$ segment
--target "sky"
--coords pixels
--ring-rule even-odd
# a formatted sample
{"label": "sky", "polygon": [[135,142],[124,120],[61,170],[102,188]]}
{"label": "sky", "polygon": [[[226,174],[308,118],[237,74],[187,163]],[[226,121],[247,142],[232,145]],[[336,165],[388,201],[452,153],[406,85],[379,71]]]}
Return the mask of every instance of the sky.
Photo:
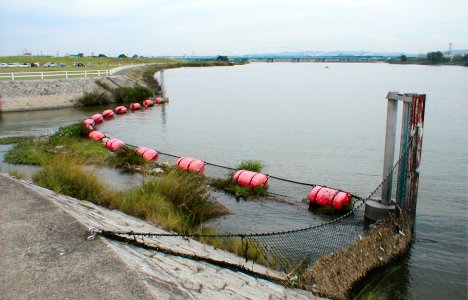
{"label": "sky", "polygon": [[18,55],[27,50],[33,54],[62,55],[80,53],[87,55],[105,54],[109,56],[116,56],[120,54],[152,56],[173,55],[235,55],[291,51],[358,51],[420,53],[449,50],[449,43],[453,43],[453,49],[468,49],[468,0],[261,0],[80,0],[0,0],[0,55]]}

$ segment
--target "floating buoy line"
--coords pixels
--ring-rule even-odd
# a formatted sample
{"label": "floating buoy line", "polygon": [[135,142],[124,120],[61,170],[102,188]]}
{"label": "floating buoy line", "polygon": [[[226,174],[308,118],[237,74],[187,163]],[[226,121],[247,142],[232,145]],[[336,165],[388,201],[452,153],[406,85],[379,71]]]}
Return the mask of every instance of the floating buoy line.
{"label": "floating buoy line", "polygon": [[[155,149],[142,146],[136,146],[130,145],[119,139],[106,135],[98,130],[97,125],[110,120],[114,119],[115,115],[125,115],[129,110],[132,112],[143,109],[148,109],[154,106],[161,105],[165,103],[164,99],[158,97],[153,99],[145,99],[141,103],[135,102],[130,103],[128,108],[122,105],[118,106],[113,110],[108,108],[101,113],[93,114],[91,117],[83,120],[82,124],[87,133],[88,139],[99,141],[108,149],[112,151],[116,151],[122,147],[126,147],[134,151],[146,161],[157,161],[160,152]],[[311,184],[296,182],[266,174],[244,170],[239,170],[214,164],[209,164],[211,165],[236,171],[232,176],[232,181],[244,187],[256,188],[260,187],[267,186],[270,178],[274,178],[280,180],[305,185],[310,185],[312,188],[308,196],[308,199],[311,206],[331,207],[338,211],[348,208],[352,198],[363,199],[350,193],[320,185]],[[181,157],[168,154],[164,154],[178,158],[174,166],[182,171],[193,172],[203,175],[207,162],[191,157]]]}

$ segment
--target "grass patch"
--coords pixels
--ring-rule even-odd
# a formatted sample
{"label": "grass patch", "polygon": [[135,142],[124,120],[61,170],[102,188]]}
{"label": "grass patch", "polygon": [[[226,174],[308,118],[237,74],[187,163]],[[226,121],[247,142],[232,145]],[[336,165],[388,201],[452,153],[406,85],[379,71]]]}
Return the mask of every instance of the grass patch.
{"label": "grass patch", "polygon": [[106,186],[102,183],[94,172],[86,171],[79,165],[64,157],[60,157],[48,161],[33,177],[33,182],[52,191],[79,199],[88,200],[104,206],[111,206],[115,201],[115,192],[108,190]]}
{"label": "grass patch", "polygon": [[86,137],[87,133],[83,128],[82,124],[77,123],[59,128],[55,133],[50,136],[50,140],[54,142],[59,142],[61,139],[66,138],[75,138]]}
{"label": "grass patch", "polygon": [[0,140],[0,145],[16,144],[26,139],[30,139],[32,137],[26,137],[16,136],[14,137],[1,137]]}
{"label": "grass patch", "polygon": [[261,172],[264,166],[260,161],[254,160],[246,160],[248,161],[243,161],[237,166],[236,170],[229,173],[226,178],[218,178],[210,180],[210,185],[215,188],[225,191],[225,192],[233,195],[237,199],[243,198],[245,199],[253,197],[266,196],[268,195],[268,186],[260,186],[255,188],[251,187],[245,187],[240,185],[232,180],[234,175],[237,170],[246,170],[256,172]]}
{"label": "grass patch", "polygon": [[[136,190],[137,196],[133,201],[138,200],[139,196],[147,196],[153,194],[157,194],[171,204],[171,213],[166,213],[166,217],[164,223],[166,228],[180,232],[189,232],[194,228],[198,226],[204,221],[214,217],[228,213],[224,207],[213,199],[210,193],[204,177],[194,174],[174,169],[165,176],[160,179],[155,179],[149,180],[144,183],[142,188]],[[176,215],[180,216],[177,221],[171,220]]]}
{"label": "grass patch", "polygon": [[25,174],[20,171],[16,169],[10,169],[8,173],[9,175],[14,177],[18,179],[24,179],[26,178]]}
{"label": "grass patch", "polygon": [[153,92],[148,88],[143,86],[137,86],[135,87],[120,87],[114,90],[114,95],[118,103],[140,102],[148,98],[153,96]]}
{"label": "grass patch", "polygon": [[145,81],[146,86],[152,90],[156,95],[161,95],[161,87],[159,81],[154,78],[154,74],[158,71],[154,66],[150,66],[150,67],[145,68],[141,76],[141,77],[144,83]]}
{"label": "grass patch", "polygon": [[128,147],[124,146],[118,149],[108,157],[107,161],[110,166],[128,171],[140,170],[144,173],[147,173],[151,170],[149,170],[154,163],[145,160],[138,154],[133,150]]}
{"label": "grass patch", "polygon": [[77,162],[83,164],[90,164],[103,165],[110,153],[107,149],[97,142],[82,138],[83,135],[86,135],[82,128],[81,124],[74,124],[60,128],[56,133],[49,137],[31,138],[33,137],[24,138],[21,140],[5,154],[4,161],[13,164],[36,165],[41,165],[47,163],[56,156],[64,156]]}
{"label": "grass patch", "polygon": [[276,270],[279,266],[276,261],[260,243],[252,240],[246,239],[242,239],[239,237],[228,237],[224,238],[216,236],[217,232],[213,229],[208,227],[204,227],[199,229],[196,233],[203,235],[208,235],[198,238],[198,240],[206,244],[212,245],[213,247],[227,251],[248,259],[255,262],[269,267]]}
{"label": "grass patch", "polygon": [[47,159],[48,153],[44,151],[45,145],[44,141],[33,138],[28,138],[22,140],[13,146],[10,150],[6,152],[4,157],[4,161],[11,164],[28,165],[39,165]]}
{"label": "grass patch", "polygon": [[112,98],[111,97],[107,91],[100,91],[99,89],[95,89],[92,91],[85,91],[81,97],[77,99],[76,98],[76,102],[84,106],[88,106],[103,105],[108,104],[112,102]]}

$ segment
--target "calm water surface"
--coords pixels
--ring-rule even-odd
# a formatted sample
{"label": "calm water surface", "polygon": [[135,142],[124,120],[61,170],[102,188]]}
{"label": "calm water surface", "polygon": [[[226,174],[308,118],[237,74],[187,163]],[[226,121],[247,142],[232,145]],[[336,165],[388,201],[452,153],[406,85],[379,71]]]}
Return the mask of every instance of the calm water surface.
{"label": "calm water surface", "polygon": [[[427,93],[426,118],[416,226],[416,240],[409,255],[384,273],[387,277],[379,282],[396,282],[398,286],[390,299],[402,293],[404,298],[433,299],[466,299],[467,293],[467,159],[468,138],[466,133],[468,94],[468,68],[459,67],[404,66],[381,64],[334,64],[304,63],[276,63],[272,64],[256,64],[234,67],[179,69],[166,71],[166,87],[171,103],[129,115],[104,124],[100,129],[133,145],[149,146],[172,154],[195,157],[211,162],[233,167],[245,159],[258,159],[264,161],[267,173],[296,180],[335,186],[366,197],[381,180],[386,109],[386,91]],[[304,205],[274,205],[267,203],[253,204],[235,201],[217,194],[237,215],[215,221],[218,227],[227,226],[234,231],[249,229],[263,231],[292,227],[309,223],[310,214]],[[15,120],[6,120],[4,116],[0,121],[0,135],[16,130]]]}

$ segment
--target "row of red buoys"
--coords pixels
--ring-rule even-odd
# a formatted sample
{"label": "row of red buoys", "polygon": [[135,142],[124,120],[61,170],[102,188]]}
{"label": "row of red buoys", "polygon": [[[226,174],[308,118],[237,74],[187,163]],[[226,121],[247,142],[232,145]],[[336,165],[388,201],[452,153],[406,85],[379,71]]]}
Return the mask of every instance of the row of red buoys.
{"label": "row of red buoys", "polygon": [[[108,120],[113,118],[115,114],[121,115],[127,113],[127,108],[124,106],[117,106],[114,111],[110,109],[105,110],[100,114],[98,113],[93,115],[89,118],[82,121],[83,126],[84,126],[88,133],[88,138],[92,140],[102,141],[106,148],[110,149],[111,151],[115,151],[125,145],[124,141],[114,138],[108,137],[104,134],[99,131],[95,128],[96,124],[101,124],[104,120]],[[142,147],[138,147],[135,151],[146,160],[157,160],[159,153],[155,150],[150,148]],[[143,102],[143,106],[147,108],[156,104],[160,104],[164,102],[162,98],[155,98],[154,100],[150,99],[145,99]],[[136,110],[141,109],[140,103],[134,102],[135,103],[130,103],[129,108],[132,112]]]}
{"label": "row of red buoys", "polygon": [[[314,186],[309,195],[309,200],[311,205],[326,206],[332,207],[337,210],[343,210],[350,202],[352,197],[349,193],[334,189],[322,186]],[[114,111],[108,109],[99,114],[95,114],[87,119],[83,120],[83,125],[87,130],[89,139],[98,141],[102,141],[106,148],[115,151],[126,145],[124,141],[118,139],[109,137],[95,129],[95,125],[103,122],[104,119],[108,120],[114,117]],[[256,188],[268,185],[269,176],[261,173],[244,170],[239,170],[233,175],[232,180],[242,186]],[[189,157],[180,157],[176,162],[176,167],[181,170],[203,174],[205,169],[206,163],[200,160]],[[156,161],[159,156],[159,152],[151,148],[143,147],[137,147],[134,151],[145,160],[150,161]],[[141,103],[146,108],[162,102],[161,98],[156,98],[155,100],[147,99]],[[127,112],[126,106],[119,106],[115,108],[115,113],[121,115]],[[129,107],[132,112],[141,108],[140,103],[131,103]]]}

